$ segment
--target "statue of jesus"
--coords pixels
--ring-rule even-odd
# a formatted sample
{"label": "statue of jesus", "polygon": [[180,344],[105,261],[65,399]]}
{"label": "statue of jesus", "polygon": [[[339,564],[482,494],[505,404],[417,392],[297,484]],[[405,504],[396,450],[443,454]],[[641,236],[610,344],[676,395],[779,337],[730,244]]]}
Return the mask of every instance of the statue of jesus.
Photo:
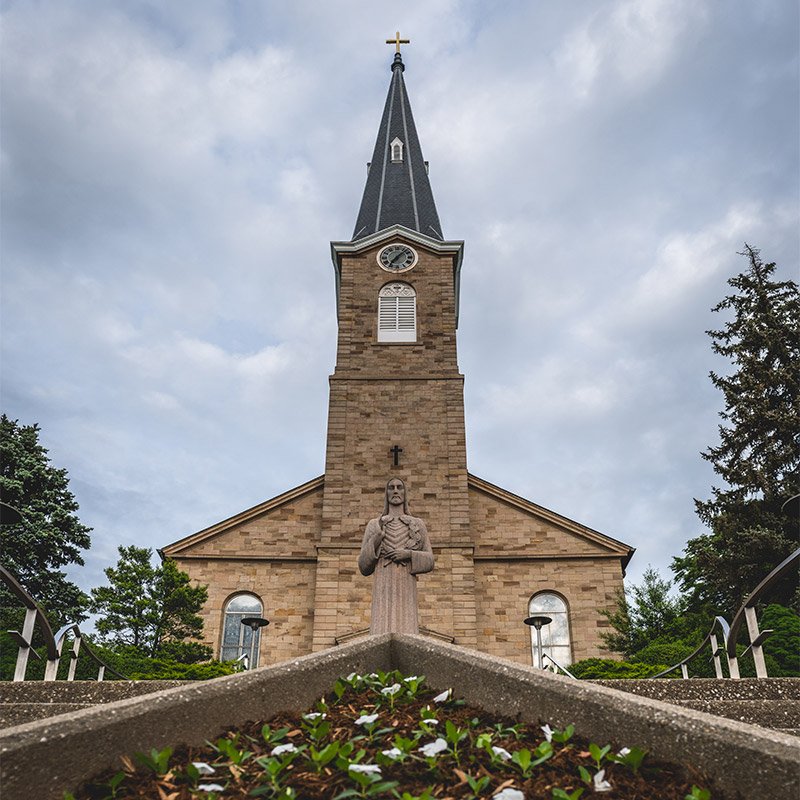
{"label": "statue of jesus", "polygon": [[417,574],[431,572],[434,566],[434,559],[425,524],[421,519],[409,515],[405,484],[399,478],[392,478],[387,482],[383,515],[370,521],[366,527],[358,563],[361,573],[366,576],[376,573],[373,584],[370,635],[389,632],[404,633],[418,633],[417,598]]}

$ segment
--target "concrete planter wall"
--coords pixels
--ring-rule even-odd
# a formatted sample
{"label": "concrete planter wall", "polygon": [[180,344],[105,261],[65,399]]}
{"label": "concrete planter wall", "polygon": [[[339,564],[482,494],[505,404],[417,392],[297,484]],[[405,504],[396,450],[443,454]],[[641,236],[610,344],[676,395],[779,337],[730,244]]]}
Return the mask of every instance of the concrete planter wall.
{"label": "concrete planter wall", "polygon": [[658,757],[683,763],[709,775],[730,797],[757,798],[794,796],[800,783],[800,740],[789,735],[723,719],[600,686],[574,681],[420,636],[386,635],[362,640],[274,666],[113,703],[64,716],[7,728],[0,735],[2,789],[4,800],[58,798],[104,768],[119,767],[119,755],[184,743],[198,744],[217,735],[223,728],[255,719],[265,719],[282,710],[304,710],[331,688],[336,678],[354,671],[361,673],[397,668],[408,674],[425,674],[431,687],[442,689],[452,686],[460,697],[489,711],[533,721],[541,719],[560,727],[574,722],[579,733],[601,743],[644,746]]}

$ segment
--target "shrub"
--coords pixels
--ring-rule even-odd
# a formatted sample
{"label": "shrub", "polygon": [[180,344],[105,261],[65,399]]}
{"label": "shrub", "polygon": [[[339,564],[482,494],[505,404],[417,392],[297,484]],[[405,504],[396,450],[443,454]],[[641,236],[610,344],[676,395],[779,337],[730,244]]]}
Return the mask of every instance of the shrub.
{"label": "shrub", "polygon": [[569,669],[577,678],[585,680],[608,679],[641,679],[650,677],[666,667],[665,665],[657,665],[619,661],[611,659],[591,658],[574,663]]}
{"label": "shrub", "polygon": [[[792,609],[776,604],[771,604],[766,607],[759,621],[760,630],[773,629],[774,633],[764,642],[764,651],[768,661],[768,668],[770,677],[800,677],[800,618]],[[770,668],[769,659],[774,659],[774,670]]]}

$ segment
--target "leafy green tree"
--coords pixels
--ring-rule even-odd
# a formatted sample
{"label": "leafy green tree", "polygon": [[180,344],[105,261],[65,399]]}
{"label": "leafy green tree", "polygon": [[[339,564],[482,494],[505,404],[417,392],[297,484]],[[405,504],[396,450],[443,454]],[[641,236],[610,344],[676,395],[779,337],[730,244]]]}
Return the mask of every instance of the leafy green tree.
{"label": "leafy green tree", "polygon": [[[695,501],[697,514],[711,531],[689,541],[682,556],[674,558],[673,569],[692,609],[707,607],[723,614],[733,614],[746,596],[769,571],[798,546],[799,531],[796,517],[783,509],[784,503],[800,490],[800,413],[796,399],[800,396],[800,294],[794,281],[774,281],[775,263],[763,264],[758,250],[746,245],[743,254],[748,260],[748,269],[727,282],[735,290],[711,310],[730,315],[722,329],[708,331],[714,352],[730,360],[730,374],[710,373],[711,382],[723,392],[725,405],[719,430],[720,442],[702,453],[725,484],[712,489],[711,500]],[[795,574],[777,588],[772,598],[787,605],[798,584]]]}
{"label": "leafy green tree", "polygon": [[151,566],[152,549],[120,546],[118,564],[104,571],[110,585],[91,589],[90,611],[101,616],[94,625],[102,641],[118,646],[129,646],[149,657],[155,657],[166,649],[174,656],[175,643],[202,635],[203,625],[199,612],[207,599],[207,587],[191,585],[189,576],[178,569],[173,561],[168,560],[156,567]]}
{"label": "leafy green tree", "polygon": [[674,637],[679,631],[679,624],[682,611],[680,601],[669,594],[673,582],[661,578],[660,573],[649,565],[643,575],[643,579],[641,585],[632,585],[618,595],[616,606],[611,612],[604,612],[614,631],[600,634],[608,649],[620,653],[629,658],[660,637]]}
{"label": "leafy green tree", "polygon": [[[39,443],[39,425],[23,425],[3,414],[0,418],[0,490],[3,502],[23,513],[22,523],[0,525],[0,562],[47,612],[50,623],[54,629],[67,622],[81,621],[86,618],[85,609],[88,598],[59,568],[69,564],[84,564],[80,551],[90,547],[90,528],[82,524],[77,516],[78,504],[68,486],[69,482],[67,470],[53,466],[48,457],[48,451]],[[16,602],[3,590],[0,601],[5,609],[16,607]]]}

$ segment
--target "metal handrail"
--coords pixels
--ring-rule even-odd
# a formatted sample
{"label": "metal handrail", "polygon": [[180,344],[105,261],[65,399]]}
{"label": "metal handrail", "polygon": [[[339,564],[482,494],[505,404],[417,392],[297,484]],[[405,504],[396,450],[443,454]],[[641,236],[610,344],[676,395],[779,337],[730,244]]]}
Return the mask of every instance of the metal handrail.
{"label": "metal handrail", "polygon": [[32,647],[33,634],[37,624],[43,636],[47,654],[47,662],[44,675],[44,681],[56,681],[62,650],[68,634],[73,635],[73,646],[67,680],[73,682],[76,669],[78,656],[82,643],[87,654],[98,666],[97,681],[103,681],[106,670],[125,680],[125,676],[109,667],[91,648],[84,634],[77,623],[69,623],[61,628],[55,636],[44,612],[10,572],[0,565],[0,579],[25,608],[25,618],[22,631],[7,631],[19,647],[13,681],[24,681],[30,654],[38,659],[42,658]]}
{"label": "metal handrail", "polygon": [[[710,640],[716,678],[723,678],[720,656],[723,652],[727,660],[730,678],[740,678],[736,648],[739,631],[743,621],[747,624],[750,643],[742,655],[751,652],[753,657],[757,679],[768,678],[768,673],[762,647],[763,643],[774,631],[768,629],[763,631],[759,630],[755,606],[763,594],[788,573],[795,563],[800,560],[800,547],[770,572],[756,587],[744,601],[730,624],[721,616],[716,616],[709,632],[695,650],[681,661],[649,678],[659,678],[680,668],[684,679],[688,678],[687,663],[701,652]],[[716,625],[722,629],[723,646],[719,647],[715,631]]]}
{"label": "metal handrail", "polygon": [[[563,666],[547,653],[543,652],[542,656],[542,660],[546,659],[550,661],[555,668],[563,672],[569,677],[577,681],[577,679],[568,669]],[[555,672],[556,670],[552,670]]]}
{"label": "metal handrail", "polygon": [[742,622],[746,621],[751,643],[747,649],[752,651],[755,664],[757,678],[767,677],[767,671],[761,644],[773,631],[769,630],[759,631],[755,610],[755,606],[762,594],[786,575],[796,562],[800,560],[800,548],[798,548],[768,574],[757,586],[745,600],[733,619],[730,628],[730,633],[726,646],[728,657],[735,654],[736,642]]}
{"label": "metal handrail", "polygon": [[[714,661],[715,672],[716,678],[724,678],[719,655],[729,640],[730,627],[723,617],[717,616],[712,623],[711,628],[704,638],[694,651],[683,659],[672,666],[650,677],[649,679],[659,678],[680,668],[684,680],[689,678],[687,664],[704,649],[705,645],[710,641],[712,646],[712,657]],[[740,678],[737,658],[734,650],[733,657],[728,656],[729,677],[734,678]],[[721,629],[723,640],[723,648],[719,648],[715,631],[717,625]]]}
{"label": "metal handrail", "polygon": [[235,659],[234,664],[236,664],[239,671],[247,671],[249,668],[249,654],[245,652]]}

